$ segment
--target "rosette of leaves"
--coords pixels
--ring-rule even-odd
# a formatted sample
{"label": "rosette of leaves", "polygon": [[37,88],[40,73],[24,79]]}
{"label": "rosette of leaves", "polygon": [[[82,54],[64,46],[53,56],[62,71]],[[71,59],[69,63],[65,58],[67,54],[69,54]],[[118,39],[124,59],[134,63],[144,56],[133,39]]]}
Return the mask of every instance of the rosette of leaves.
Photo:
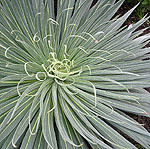
{"label": "rosette of leaves", "polygon": [[57,0],[57,8],[54,4],[54,0],[2,0],[2,4],[0,12],[0,116],[0,148],[4,149],[16,147],[22,149],[45,149],[50,148],[57,149],[74,148],[91,149],[104,148],[109,149],[113,148],[132,149],[137,148],[125,138],[123,134],[127,135],[146,148],[150,148],[150,133],[140,124],[126,114],[129,113],[149,117],[150,107],[150,95],[142,88],[150,86],[150,60],[142,61],[146,53],[150,52],[150,48],[144,48],[150,38],[149,34],[138,37],[145,29],[137,31],[135,30],[149,18],[146,16],[138,22],[127,27],[122,27],[128,16],[132,13],[136,6],[121,17],[113,17],[116,12],[122,4],[123,0],[116,2],[113,0],[100,0],[92,7],[92,0]]}

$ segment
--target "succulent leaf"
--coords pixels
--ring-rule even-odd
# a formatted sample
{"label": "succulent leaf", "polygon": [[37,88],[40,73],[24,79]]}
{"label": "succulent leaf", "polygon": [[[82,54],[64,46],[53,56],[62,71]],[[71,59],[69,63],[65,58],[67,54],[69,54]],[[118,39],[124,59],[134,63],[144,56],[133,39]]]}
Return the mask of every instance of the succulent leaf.
{"label": "succulent leaf", "polygon": [[143,88],[150,86],[150,60],[143,61],[142,59],[150,52],[150,48],[144,48],[150,39],[150,34],[139,36],[145,29],[137,31],[138,27],[150,18],[146,16],[136,23],[129,26],[122,27],[125,21],[138,5],[136,6],[120,17],[113,17],[124,1],[125,0],[98,0],[96,4],[92,7],[92,0],[57,0],[57,8],[55,0],[1,0],[2,3],[0,11],[0,148],[4,149],[9,148],[32,149],[45,149],[49,148],[56,149],[73,149],[77,148],[86,149],[106,149],[137,149],[130,141],[125,138],[123,134],[127,135],[146,148],[150,148],[150,133],[140,124],[126,114],[129,113],[149,117],[150,115],[150,94],[146,92]]}

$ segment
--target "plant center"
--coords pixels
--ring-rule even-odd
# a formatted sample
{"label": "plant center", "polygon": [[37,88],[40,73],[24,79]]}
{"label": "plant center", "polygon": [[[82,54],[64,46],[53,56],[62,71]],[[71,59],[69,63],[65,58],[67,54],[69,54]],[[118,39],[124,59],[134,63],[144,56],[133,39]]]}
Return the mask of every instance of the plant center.
{"label": "plant center", "polygon": [[47,68],[43,65],[42,65],[47,74],[48,77],[52,77],[57,79],[60,80],[64,81],[65,80],[70,76],[74,74],[81,73],[82,70],[81,69],[76,71],[71,71],[71,68],[73,68],[73,61],[71,61],[65,57],[62,61],[59,61],[56,57],[56,53],[52,53],[51,51],[50,56],[51,56],[49,60],[48,59],[49,65]]}

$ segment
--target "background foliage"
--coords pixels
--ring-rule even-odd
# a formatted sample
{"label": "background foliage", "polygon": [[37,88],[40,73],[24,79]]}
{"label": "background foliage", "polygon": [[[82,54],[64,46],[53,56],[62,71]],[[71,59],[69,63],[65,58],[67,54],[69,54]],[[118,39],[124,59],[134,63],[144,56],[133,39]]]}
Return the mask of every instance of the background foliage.
{"label": "background foliage", "polygon": [[140,3],[136,10],[137,11],[135,11],[139,18],[140,19],[142,19],[146,13],[149,13],[150,9],[150,0],[126,0],[127,3],[132,6],[137,5],[135,4]]}

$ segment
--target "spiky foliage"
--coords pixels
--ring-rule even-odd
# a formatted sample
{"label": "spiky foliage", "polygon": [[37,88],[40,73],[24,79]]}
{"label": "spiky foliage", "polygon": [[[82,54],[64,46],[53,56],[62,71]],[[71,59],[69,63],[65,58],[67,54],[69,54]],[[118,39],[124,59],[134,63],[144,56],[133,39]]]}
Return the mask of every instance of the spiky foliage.
{"label": "spiky foliage", "polygon": [[57,5],[57,14],[55,14],[54,4],[54,0],[2,0],[2,8],[0,12],[0,75],[1,79],[0,86],[0,148],[4,149],[8,148],[33,149],[45,149],[50,148],[57,149],[66,149],[79,148],[86,149],[91,148],[95,149],[100,148],[105,148],[109,149],[113,148],[132,149],[137,148],[122,136],[123,132],[146,148],[150,148],[150,133],[145,130],[143,126],[128,116],[126,112],[138,115],[149,116],[150,108],[150,95],[141,88],[150,86],[150,61],[142,61],[146,53],[150,52],[150,48],[143,48],[147,43],[150,38],[150,34],[138,37],[144,30],[135,31],[141,24],[148,19],[147,17],[128,27],[121,28],[122,25],[136,7],[135,7],[119,18],[112,18],[124,0],[120,0],[116,4],[115,0],[100,0],[91,9],[92,0],[77,0],[76,3],[72,0],[58,0]]}

